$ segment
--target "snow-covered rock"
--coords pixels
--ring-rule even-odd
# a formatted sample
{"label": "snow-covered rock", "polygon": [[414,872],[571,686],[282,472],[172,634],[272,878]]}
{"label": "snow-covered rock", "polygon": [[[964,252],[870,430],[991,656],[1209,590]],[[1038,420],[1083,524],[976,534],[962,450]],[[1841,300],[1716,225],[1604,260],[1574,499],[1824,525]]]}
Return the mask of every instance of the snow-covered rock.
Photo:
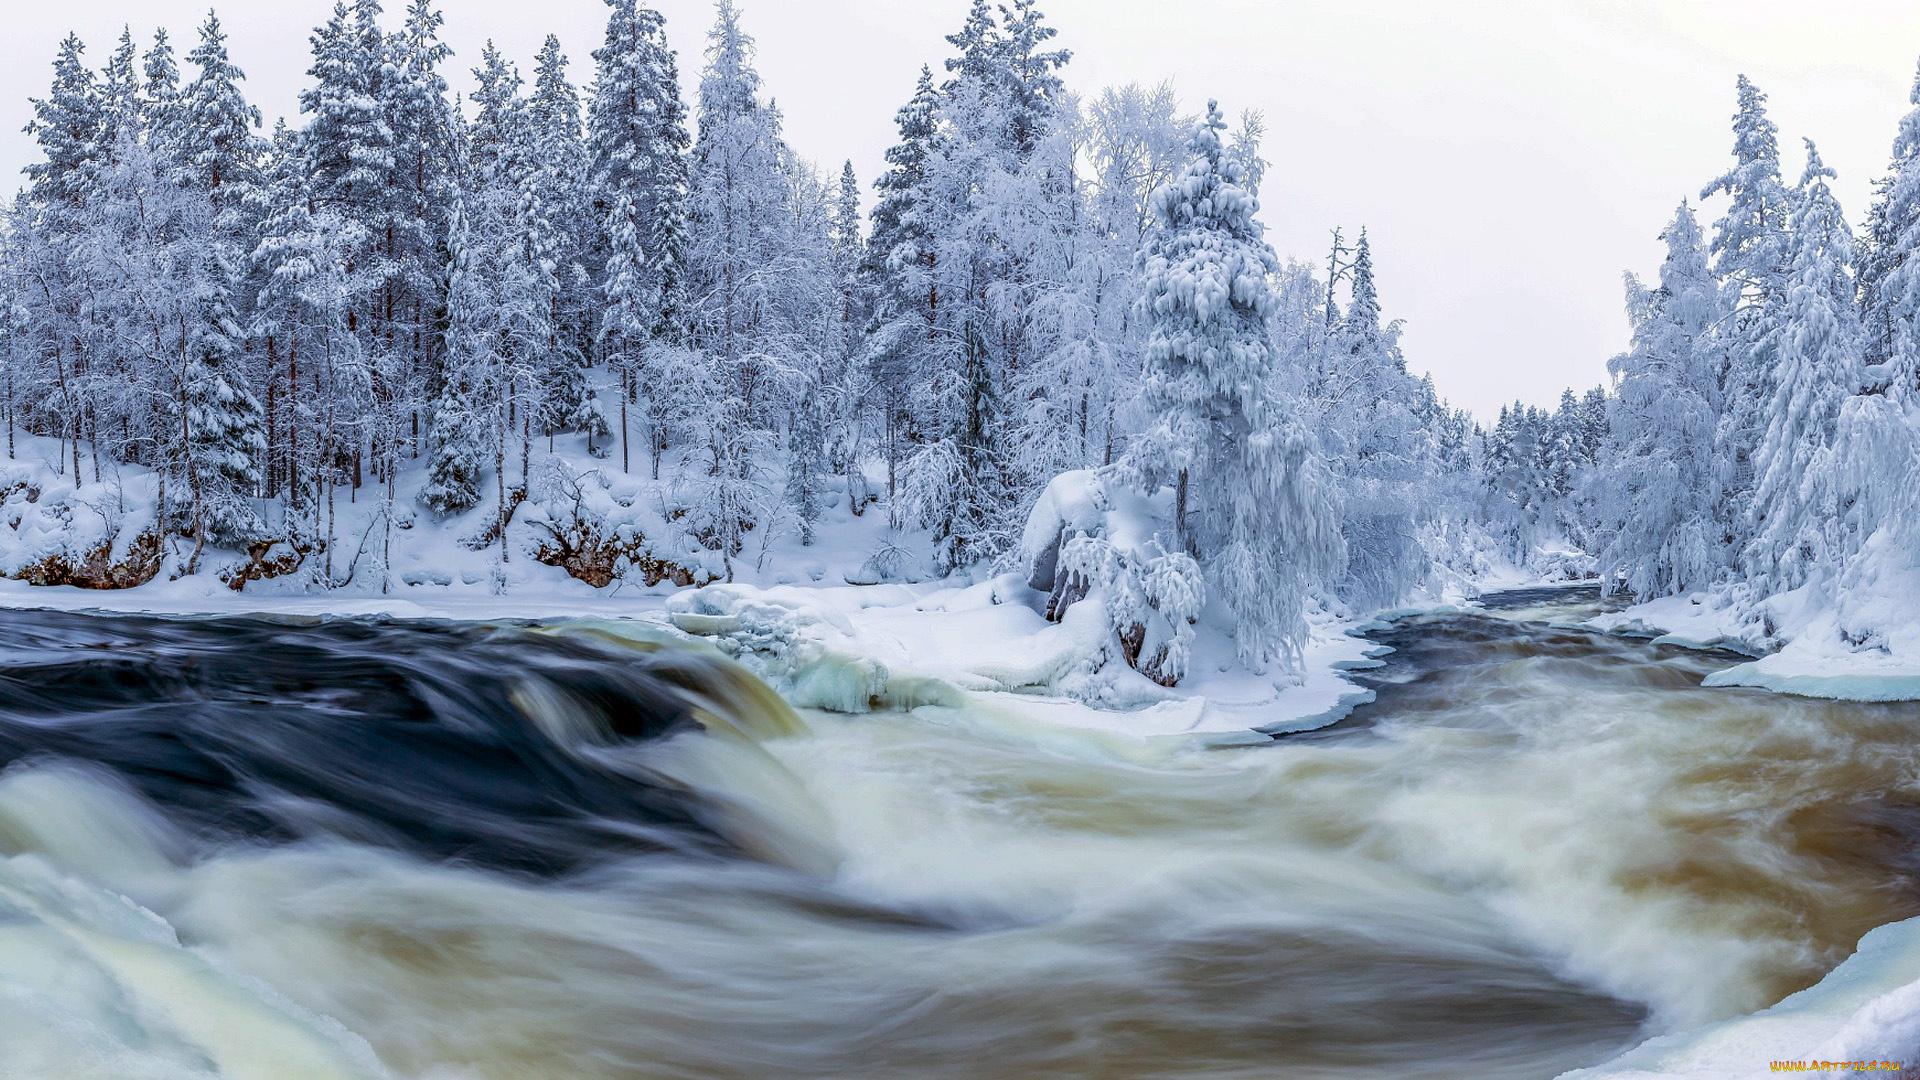
{"label": "snow-covered rock", "polygon": [[1096,471],[1078,470],[1062,474],[1049,483],[1029,516],[1020,550],[1029,588],[1047,594],[1046,618],[1057,623],[1066,620],[1071,610],[1084,604],[1101,612],[1111,640],[1104,642],[1105,655],[1092,658],[1092,671],[1117,657],[1161,686],[1174,686],[1187,672],[1195,626],[1207,595],[1197,563],[1184,552],[1167,552],[1160,546],[1156,503],[1124,489],[1111,489]]}

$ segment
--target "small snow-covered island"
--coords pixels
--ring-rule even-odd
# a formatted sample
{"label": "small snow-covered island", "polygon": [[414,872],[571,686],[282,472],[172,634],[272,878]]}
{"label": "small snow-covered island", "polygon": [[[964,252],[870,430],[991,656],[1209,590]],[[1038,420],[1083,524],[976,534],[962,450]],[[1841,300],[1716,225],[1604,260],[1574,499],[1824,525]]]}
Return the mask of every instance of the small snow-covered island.
{"label": "small snow-covered island", "polygon": [[[1429,214],[1435,242],[1341,208],[1312,163],[1325,114],[1368,141],[1397,89],[1358,102],[1238,100],[1195,79],[1077,86],[1075,52],[1161,32],[1063,0],[1091,36],[1030,0],[899,3],[886,28],[803,24],[774,4],[585,2],[474,16],[498,39],[467,45],[463,5],[342,0],[97,40],[12,38],[6,64],[53,74],[18,112],[25,179],[0,219],[0,1075],[12,1078],[1148,1078],[1920,1076],[1920,80],[1884,159],[1829,165],[1811,139],[1784,140],[1757,80],[1730,74],[1692,123],[1715,131],[1643,223],[1608,351],[1544,340],[1528,355],[1434,362],[1395,293],[1450,306],[1432,251],[1506,242]],[[1277,45],[1292,24],[1196,18],[1131,56]],[[865,49],[895,98],[795,99]],[[1388,55],[1402,30],[1325,11],[1300,18]],[[873,160],[789,141],[886,124]],[[1509,100],[1552,81],[1531,61],[1482,73]],[[152,17],[121,0],[83,0],[77,23]],[[1585,123],[1553,91],[1529,106],[1545,125]],[[1432,31],[1486,27],[1504,18],[1463,6]],[[285,69],[286,99],[249,100],[269,64]],[[593,40],[525,30],[548,15]],[[1489,166],[1476,186],[1530,183]]]}

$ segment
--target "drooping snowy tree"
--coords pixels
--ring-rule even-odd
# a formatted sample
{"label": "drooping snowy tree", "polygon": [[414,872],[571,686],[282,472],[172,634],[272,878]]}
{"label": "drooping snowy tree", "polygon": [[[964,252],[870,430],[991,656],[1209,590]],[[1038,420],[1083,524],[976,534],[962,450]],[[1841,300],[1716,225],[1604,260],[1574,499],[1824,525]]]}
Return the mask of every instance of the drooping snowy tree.
{"label": "drooping snowy tree", "polygon": [[1620,581],[1634,596],[1644,599],[1683,593],[1711,584],[1727,561],[1724,532],[1715,519],[1720,491],[1715,429],[1721,414],[1723,351],[1716,336],[1727,302],[1712,274],[1698,223],[1684,201],[1661,236],[1668,250],[1656,286],[1650,288],[1627,275],[1627,308],[1632,327],[1632,347],[1608,363],[1617,386],[1606,464],[1600,476],[1603,581]]}
{"label": "drooping snowy tree", "polygon": [[1197,557],[1213,588],[1236,617],[1235,638],[1242,660],[1257,667],[1296,665],[1305,636],[1304,607],[1308,588],[1339,568],[1345,557],[1323,467],[1300,418],[1265,320],[1272,297],[1268,280],[1279,265],[1255,217],[1257,206],[1221,139],[1226,126],[1216,103],[1209,102],[1206,118],[1194,129],[1186,172],[1154,193],[1155,226],[1138,256],[1141,291],[1138,316],[1148,322],[1147,371],[1142,398],[1149,424],[1129,449],[1125,469],[1148,493],[1170,484],[1174,489],[1175,544]]}
{"label": "drooping snowy tree", "polygon": [[1776,327],[1782,318],[1790,194],[1781,179],[1775,126],[1765,112],[1766,97],[1744,75],[1738,79],[1738,109],[1733,119],[1735,165],[1700,192],[1703,199],[1724,192],[1731,200],[1715,227],[1709,248],[1731,318],[1725,333],[1725,367],[1721,379],[1721,414],[1716,438],[1722,490],[1716,512],[1730,552],[1738,552],[1752,534],[1747,510],[1756,480],[1752,456],[1761,439],[1764,412],[1772,391],[1771,375],[1778,363]]}
{"label": "drooping snowy tree", "polygon": [[1823,163],[1811,140],[1807,141],[1807,166],[1797,190],[1791,228],[1782,319],[1779,326],[1764,433],[1754,456],[1756,483],[1752,508],[1754,535],[1743,555],[1748,578],[1762,595],[1798,587],[1820,568],[1836,569],[1848,540],[1841,535],[1850,524],[1834,491],[1827,454],[1835,439],[1842,403],[1860,384],[1861,331],[1852,266],[1853,252],[1851,231],[1827,181],[1837,174]]}

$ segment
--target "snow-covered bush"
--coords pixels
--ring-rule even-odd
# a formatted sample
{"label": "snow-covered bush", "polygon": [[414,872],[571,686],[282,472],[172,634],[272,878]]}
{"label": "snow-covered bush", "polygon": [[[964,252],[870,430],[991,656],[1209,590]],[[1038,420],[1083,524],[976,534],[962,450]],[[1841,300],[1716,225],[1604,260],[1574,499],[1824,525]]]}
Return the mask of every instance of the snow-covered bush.
{"label": "snow-covered bush", "polygon": [[142,585],[158,574],[165,556],[157,527],[154,477],[145,473],[81,489],[43,464],[20,461],[0,464],[0,518],[7,528],[0,529],[0,575],[39,585],[70,585],[94,589],[121,589]]}
{"label": "snow-covered bush", "polygon": [[569,575],[600,589],[618,580],[635,580],[652,587],[664,580],[681,586],[704,584],[719,577],[700,561],[680,552],[662,554],[650,538],[669,535],[664,522],[637,500],[622,501],[615,498],[605,477],[596,470],[580,474],[557,458],[544,469],[521,513],[535,537],[533,557],[543,563],[565,569]]}
{"label": "snow-covered bush", "polygon": [[1108,652],[1095,660],[1096,667],[1117,656],[1160,685],[1173,686],[1186,675],[1195,625],[1205,601],[1205,586],[1198,564],[1184,552],[1166,552],[1158,541],[1153,501],[1134,496],[1111,496],[1099,473],[1079,469],[1056,477],[1045,489],[1028,519],[1021,550],[1031,588],[1049,593],[1045,615],[1052,623],[1061,621],[1070,607],[1081,602],[1100,604],[1112,636]]}

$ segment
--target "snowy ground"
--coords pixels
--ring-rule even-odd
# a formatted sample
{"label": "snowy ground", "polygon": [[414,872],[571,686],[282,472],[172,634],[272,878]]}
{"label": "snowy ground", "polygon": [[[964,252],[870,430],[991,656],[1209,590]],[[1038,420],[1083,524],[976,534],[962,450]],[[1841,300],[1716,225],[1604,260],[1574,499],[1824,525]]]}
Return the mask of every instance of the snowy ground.
{"label": "snowy ground", "polygon": [[1656,641],[1692,647],[1722,647],[1757,658],[1709,676],[1706,685],[1755,687],[1795,695],[1862,701],[1920,701],[1920,570],[1914,552],[1871,549],[1838,588],[1813,585],[1751,604],[1735,594],[1696,593],[1689,596],[1663,598],[1593,619],[1594,626],[1610,632],[1651,635]]}

